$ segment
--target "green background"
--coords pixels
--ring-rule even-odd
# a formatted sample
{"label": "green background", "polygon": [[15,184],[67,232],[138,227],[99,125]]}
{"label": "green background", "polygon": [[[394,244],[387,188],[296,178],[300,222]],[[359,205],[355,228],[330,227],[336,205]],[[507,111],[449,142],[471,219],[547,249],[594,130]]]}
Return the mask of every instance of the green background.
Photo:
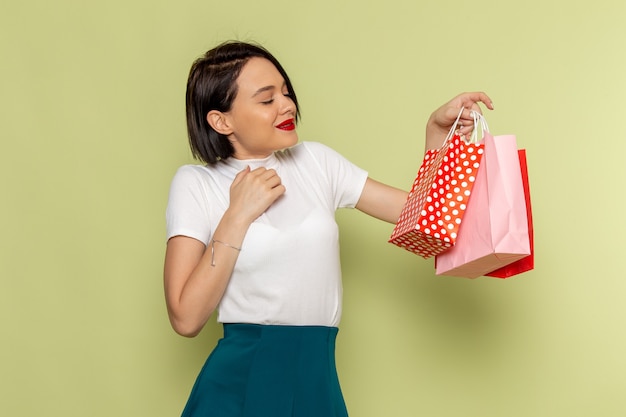
{"label": "green background", "polygon": [[301,139],[325,142],[368,171],[373,178],[408,189],[422,160],[424,123],[431,111],[461,91],[484,90],[493,98],[497,110],[486,115],[493,134],[514,133],[528,153],[536,232],[536,270],[509,280],[435,277],[432,260],[424,260],[385,242],[393,228],[354,211],[340,211],[345,294],[344,313],[338,344],[338,368],[351,416],[609,417],[626,415],[626,359],[624,246],[624,153],[626,3],[620,0],[588,2],[556,0],[316,1],[101,1],[4,1],[0,6],[0,280],[0,416],[178,416],[195,377],[221,330],[213,320],[195,340],[178,337],[169,327],[163,297],[164,213],[169,183],[177,167],[190,161],[184,122],[184,88],[191,61],[225,39],[255,40],[267,46],[288,69],[302,105]]}

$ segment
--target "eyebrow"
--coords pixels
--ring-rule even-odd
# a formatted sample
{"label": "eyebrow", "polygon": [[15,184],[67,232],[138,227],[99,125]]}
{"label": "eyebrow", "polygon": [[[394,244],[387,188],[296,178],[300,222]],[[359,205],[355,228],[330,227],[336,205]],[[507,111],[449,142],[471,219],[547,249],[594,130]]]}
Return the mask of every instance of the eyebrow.
{"label": "eyebrow", "polygon": [[[276,89],[276,87],[272,85],[267,85],[269,86],[262,87],[257,90],[252,96],[252,98],[253,98],[267,91],[272,91]],[[281,89],[285,87],[286,87],[286,82],[283,82]]]}
{"label": "eyebrow", "polygon": [[267,91],[271,91],[275,89],[275,87],[271,85],[263,87],[262,87],[257,90],[252,96],[252,98],[253,98]]}

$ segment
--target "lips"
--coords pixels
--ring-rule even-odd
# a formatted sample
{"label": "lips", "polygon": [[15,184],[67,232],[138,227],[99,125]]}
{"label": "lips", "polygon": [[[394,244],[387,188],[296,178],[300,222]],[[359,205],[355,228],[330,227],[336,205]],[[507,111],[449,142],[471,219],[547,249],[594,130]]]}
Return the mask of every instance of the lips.
{"label": "lips", "polygon": [[291,131],[295,129],[296,125],[295,124],[295,120],[292,118],[284,121],[277,125],[276,128],[287,131]]}

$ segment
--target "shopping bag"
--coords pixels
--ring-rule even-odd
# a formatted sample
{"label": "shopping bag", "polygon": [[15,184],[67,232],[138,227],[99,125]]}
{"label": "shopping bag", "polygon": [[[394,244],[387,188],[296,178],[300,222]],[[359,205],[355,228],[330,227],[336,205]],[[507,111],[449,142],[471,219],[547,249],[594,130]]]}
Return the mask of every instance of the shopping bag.
{"label": "shopping bag", "polygon": [[463,108],[440,149],[427,151],[402,211],[390,237],[389,242],[425,258],[432,257],[452,247],[455,243],[457,236],[483,155],[484,144],[478,142],[478,135],[472,135],[468,141],[456,134],[456,127]]}
{"label": "shopping bag", "polygon": [[435,264],[437,275],[446,275],[473,278],[479,277],[530,255],[530,243],[521,168],[515,135],[492,136],[488,131],[483,135],[485,148],[482,162],[478,172],[474,187],[455,246],[449,250],[437,256]]}
{"label": "shopping bag", "polygon": [[523,184],[528,222],[528,226],[530,245],[530,255],[496,270],[486,274],[486,276],[500,278],[508,278],[521,273],[534,269],[534,231],[532,215],[532,210],[530,196],[530,191],[527,166],[526,151],[522,149],[518,151],[520,160],[522,180]]}

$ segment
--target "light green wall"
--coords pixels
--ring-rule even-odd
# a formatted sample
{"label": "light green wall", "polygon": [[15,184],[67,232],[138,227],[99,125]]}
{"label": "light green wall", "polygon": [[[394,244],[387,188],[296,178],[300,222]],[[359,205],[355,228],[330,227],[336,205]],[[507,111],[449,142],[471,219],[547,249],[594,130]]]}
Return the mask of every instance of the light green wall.
{"label": "light green wall", "polygon": [[0,416],[177,416],[203,360],[220,333],[214,321],[197,339],[183,339],[169,329],[162,294],[161,272],[164,247],[164,212],[169,181],[178,165],[190,162],[184,127],[184,84],[192,59],[220,41],[232,38],[260,41],[273,51],[289,71],[302,103],[301,139],[326,142],[369,171],[374,178],[408,188],[422,158],[424,123],[431,110],[460,91],[482,89],[492,96],[497,110],[487,115],[493,133],[517,133],[519,145],[528,149],[536,233],[536,271],[506,281],[484,278],[473,281],[433,275],[433,264],[386,243],[392,228],[351,210],[339,213],[344,264],[345,308],[338,348],[339,370],[351,416],[585,417],[626,415],[625,273],[623,266],[626,224],[623,212],[626,144],[623,132],[626,90],[625,27],[626,3],[621,0],[588,2],[559,0],[315,1],[42,1],[4,1],[0,7],[0,234]]}

